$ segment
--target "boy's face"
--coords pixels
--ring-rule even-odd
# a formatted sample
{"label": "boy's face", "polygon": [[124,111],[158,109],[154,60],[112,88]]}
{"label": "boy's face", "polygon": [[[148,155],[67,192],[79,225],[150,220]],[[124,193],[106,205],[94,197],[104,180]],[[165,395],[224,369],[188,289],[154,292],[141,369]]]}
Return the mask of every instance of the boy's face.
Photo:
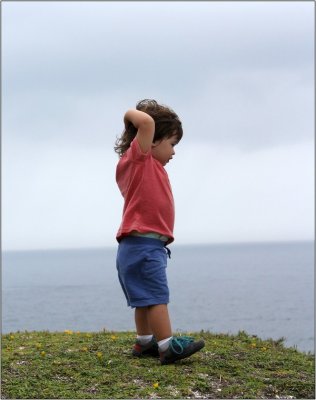
{"label": "boy's face", "polygon": [[172,159],[173,155],[175,155],[174,147],[178,142],[177,136],[175,135],[174,135],[169,138],[163,139],[161,141],[157,141],[152,144],[152,153],[153,157],[157,160],[164,166]]}

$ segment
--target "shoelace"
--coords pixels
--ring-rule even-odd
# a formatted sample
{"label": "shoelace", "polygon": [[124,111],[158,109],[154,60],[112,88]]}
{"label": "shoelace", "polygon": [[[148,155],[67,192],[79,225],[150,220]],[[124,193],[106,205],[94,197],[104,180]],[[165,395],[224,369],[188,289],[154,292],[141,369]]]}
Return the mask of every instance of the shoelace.
{"label": "shoelace", "polygon": [[[194,339],[190,337],[184,336],[180,336],[182,337],[173,338],[171,341],[170,346],[173,352],[177,354],[182,354],[185,348],[189,344],[194,341]],[[178,348],[178,350],[174,347],[177,346]]]}

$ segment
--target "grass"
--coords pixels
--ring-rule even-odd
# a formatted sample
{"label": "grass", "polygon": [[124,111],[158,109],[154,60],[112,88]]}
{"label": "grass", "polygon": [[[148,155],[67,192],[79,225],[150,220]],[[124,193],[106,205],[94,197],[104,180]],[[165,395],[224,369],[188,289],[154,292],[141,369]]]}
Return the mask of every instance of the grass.
{"label": "grass", "polygon": [[143,399],[154,398],[174,399],[179,398],[246,398],[250,399],[267,398],[295,398],[314,399],[314,356],[283,346],[283,341],[263,340],[242,332],[236,335],[213,334],[203,331],[193,336],[205,339],[206,345],[202,351],[173,365],[161,366],[156,358],[133,358],[130,351],[134,341],[135,332],[111,332],[87,333],[66,331],[53,333],[49,332],[21,332],[2,335],[2,399],[79,399],[100,398],[104,399],[133,398]]}

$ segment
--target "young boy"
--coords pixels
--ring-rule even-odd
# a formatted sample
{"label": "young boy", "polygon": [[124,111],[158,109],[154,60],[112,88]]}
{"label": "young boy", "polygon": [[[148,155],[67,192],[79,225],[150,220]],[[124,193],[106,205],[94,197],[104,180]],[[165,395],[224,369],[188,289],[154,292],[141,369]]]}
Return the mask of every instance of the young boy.
{"label": "young boy", "polygon": [[151,355],[160,357],[161,364],[168,364],[190,356],[204,347],[204,340],[196,341],[187,337],[173,337],[168,311],[169,292],[166,274],[167,254],[170,258],[170,250],[165,246],[173,241],[174,213],[174,204],[172,192],[167,173],[163,167],[175,156],[174,146],[181,140],[183,134],[181,122],[173,110],[165,106],[160,105],[154,100],[143,100],[138,103],[135,109],[128,110],[124,117],[125,129],[116,143],[115,150],[120,156],[116,172],[116,180],[124,200],[123,217],[116,237],[119,244],[117,256],[117,267],[120,284],[126,297],[128,306],[135,308],[135,321],[137,333],[137,339],[133,349],[133,356]]}

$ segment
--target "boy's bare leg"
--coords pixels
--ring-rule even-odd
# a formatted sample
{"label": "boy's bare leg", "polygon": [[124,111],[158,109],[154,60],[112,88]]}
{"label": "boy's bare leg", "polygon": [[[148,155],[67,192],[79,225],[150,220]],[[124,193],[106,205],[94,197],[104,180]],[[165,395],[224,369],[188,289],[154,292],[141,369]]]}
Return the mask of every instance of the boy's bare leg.
{"label": "boy's bare leg", "polygon": [[142,307],[138,308],[135,308],[135,318],[136,330],[138,335],[150,335],[153,333],[150,327],[148,320],[148,307]]}
{"label": "boy's bare leg", "polygon": [[155,305],[147,307],[147,317],[148,325],[153,333],[157,341],[160,341],[167,338],[171,337],[172,335],[171,325],[168,311],[167,304],[158,304],[160,305]]}

